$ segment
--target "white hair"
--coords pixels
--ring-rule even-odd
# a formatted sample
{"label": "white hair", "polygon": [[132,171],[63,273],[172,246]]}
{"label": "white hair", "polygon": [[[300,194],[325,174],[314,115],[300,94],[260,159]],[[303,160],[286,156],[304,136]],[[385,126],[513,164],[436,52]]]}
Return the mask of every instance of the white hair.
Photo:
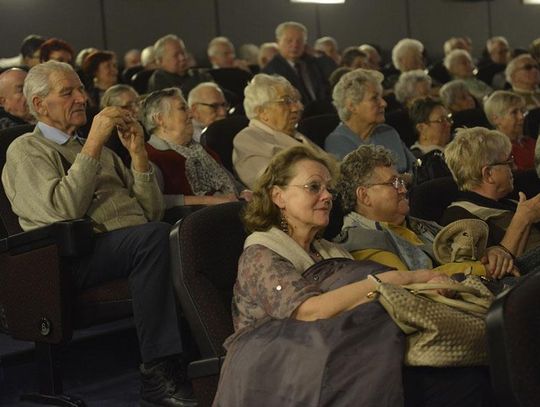
{"label": "white hair", "polygon": [[143,125],[148,133],[152,134],[158,126],[157,119],[158,114],[167,114],[170,112],[172,99],[177,98],[184,102],[185,100],[181,90],[177,88],[166,88],[164,89],[155,91],[147,95],[142,102],[142,119]]}
{"label": "white hair", "polygon": [[235,49],[233,44],[227,37],[221,36],[220,37],[216,37],[212,39],[209,43],[207,50],[207,53],[208,57],[212,57],[216,55],[219,51],[219,46],[221,45],[225,45],[229,46],[232,50],[234,53]]}
{"label": "white hair", "polygon": [[394,91],[396,98],[400,103],[404,103],[408,101],[416,96],[416,85],[420,82],[426,82],[431,88],[432,81],[431,77],[422,70],[413,70],[407,72],[401,73],[398,80],[395,85]]}
{"label": "white hair", "polygon": [[395,67],[399,70],[401,70],[401,66],[400,61],[405,54],[410,51],[415,51],[421,54],[423,53],[424,48],[423,44],[419,41],[415,39],[408,38],[404,38],[395,45],[392,50],[392,61]]}
{"label": "white hair", "polygon": [[216,83],[212,82],[203,82],[198,85],[191,90],[188,95],[188,99],[187,103],[190,108],[195,104],[200,102],[201,101],[200,96],[201,90],[202,90],[206,88],[213,88],[223,96],[223,92],[221,89]]}
{"label": "white hair", "polygon": [[277,26],[275,32],[276,38],[279,42],[279,40],[282,36],[284,31],[289,28],[293,28],[299,30],[303,32],[304,40],[306,42],[307,42],[308,36],[308,32],[306,26],[300,23],[292,21],[288,21],[282,23]]}
{"label": "white hair", "polygon": [[500,90],[492,93],[484,103],[484,111],[489,122],[496,128],[495,118],[505,115],[513,106],[525,106],[525,100],[521,95],[508,91],[500,91]]}
{"label": "white hair", "polygon": [[488,52],[491,52],[492,49],[496,43],[502,43],[509,47],[509,43],[505,37],[501,36],[496,36],[489,38],[486,42],[486,48]]}
{"label": "white hair", "polygon": [[156,59],[154,51],[154,46],[151,45],[144,48],[141,53],[141,63],[143,67],[146,67],[151,64],[155,63]]}
{"label": "white hair", "polygon": [[295,89],[288,80],[281,76],[276,75],[256,74],[244,89],[244,107],[246,115],[249,119],[257,118],[262,107],[269,102],[276,99],[278,96],[278,88],[290,88]]}
{"label": "white hair", "polygon": [[455,49],[449,52],[449,54],[445,56],[444,61],[444,65],[449,72],[456,59],[463,57],[467,58],[468,60],[472,62],[472,59],[470,55],[466,50],[460,49]]}
{"label": "white hair", "polygon": [[522,60],[523,59],[531,59],[535,61],[531,54],[522,54],[512,59],[507,65],[505,69],[505,75],[506,81],[512,85],[512,77],[514,73],[518,70],[518,62]]}
{"label": "white hair", "polygon": [[466,84],[463,80],[452,80],[441,87],[439,91],[439,95],[444,105],[448,108],[456,103],[456,101],[459,95],[466,92],[470,93],[468,88]]}
{"label": "white hair", "polygon": [[181,47],[185,49],[184,41],[177,36],[173,34],[169,34],[160,38],[155,42],[154,47],[154,55],[156,60],[160,60],[163,56],[165,51],[165,47],[167,43],[174,42],[178,42],[181,46]]}
{"label": "white hair", "polygon": [[333,46],[336,50],[338,49],[338,45],[336,40],[332,37],[328,36],[324,36],[316,40],[314,44],[314,49],[317,50],[322,50],[322,47],[326,44],[332,44]]}

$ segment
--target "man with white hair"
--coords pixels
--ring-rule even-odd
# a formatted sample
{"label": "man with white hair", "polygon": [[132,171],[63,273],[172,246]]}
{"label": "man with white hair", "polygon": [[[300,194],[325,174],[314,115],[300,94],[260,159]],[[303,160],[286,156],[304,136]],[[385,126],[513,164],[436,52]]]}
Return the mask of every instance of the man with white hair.
{"label": "man with white hair", "polygon": [[496,89],[503,89],[505,84],[504,75],[504,71],[511,57],[510,46],[506,38],[501,36],[495,36],[490,38],[486,42],[485,53],[482,59],[479,63],[479,67],[477,75],[478,78]]}
{"label": "man with white hair", "polygon": [[396,70],[400,72],[386,76],[383,85],[385,89],[389,89],[393,88],[398,79],[400,74],[406,72],[414,70],[423,70],[425,67],[423,54],[424,48],[423,44],[419,40],[408,38],[404,38],[397,42],[392,51],[392,63]]}
{"label": "man with white hair", "polygon": [[212,82],[203,82],[192,89],[188,96],[188,106],[190,109],[192,117],[193,133],[192,137],[195,141],[200,142],[200,137],[203,130],[214,122],[225,118],[227,114],[228,105],[225,99],[223,92],[218,85]]}
{"label": "man with white hair", "polygon": [[279,48],[277,43],[273,42],[267,42],[260,45],[258,59],[258,64],[261,70],[265,68],[268,63],[279,53]]}
{"label": "man with white hair", "polygon": [[262,71],[263,73],[280,75],[286,78],[300,93],[302,97],[302,101],[305,105],[315,101],[328,101],[330,96],[329,93],[329,85],[324,73],[324,69],[321,65],[317,58],[312,57],[306,54],[305,50],[307,39],[307,30],[305,26],[297,22],[290,21],[279,24],[276,29],[276,38],[279,50],[279,54],[274,57],[266,66]]}
{"label": "man with white hair", "polygon": [[145,70],[150,70],[157,69],[156,59],[155,58],[154,49],[153,45],[151,45],[144,48],[141,53],[141,64]]}
{"label": "man with white hair", "polygon": [[181,89],[185,95],[198,84],[205,81],[210,81],[213,79],[207,74],[203,74],[198,71],[189,69],[186,49],[183,41],[175,35],[169,34],[157,40],[154,46],[154,53],[156,61],[158,67],[149,79],[147,92],[150,92],[170,87],[176,87]]}
{"label": "man with white hair", "polygon": [[246,62],[242,60],[236,59],[235,47],[227,37],[221,36],[212,39],[209,43],[207,50],[207,55],[213,69],[230,68],[235,68],[242,69],[249,72],[249,68]]}
{"label": "man with white hair", "polygon": [[506,81],[511,84],[513,92],[522,96],[525,100],[527,110],[529,110],[540,107],[540,91],[539,87],[540,83],[540,70],[538,62],[529,54],[522,54],[510,61],[505,70]]}
{"label": "man with white hair", "polygon": [[17,68],[12,68],[0,74],[0,130],[14,126],[28,124],[33,122],[33,118],[29,111],[23,92],[24,81],[27,74],[24,70]]}
{"label": "man with white hair", "polygon": [[320,52],[330,58],[335,62],[338,67],[341,62],[341,57],[338,46],[337,42],[334,38],[329,36],[325,36],[320,38],[315,41],[314,47],[315,51]]}
{"label": "man with white hair", "polygon": [[[140,368],[141,378],[141,402],[145,405],[170,406],[196,406],[191,387],[186,375],[174,295],[170,274],[169,239],[170,225],[158,222],[163,213],[163,199],[145,148],[143,129],[129,111],[120,107],[106,107],[94,117],[87,140],[78,137],[77,130],[86,123],[86,106],[88,97],[78,76],[70,65],[52,60],[31,68],[25,80],[24,91],[31,112],[38,122],[33,132],[20,136],[9,146],[2,177],[5,192],[23,230],[30,230],[60,221],[86,217],[91,220],[96,233],[91,254],[80,257],[71,269],[74,282],[78,289],[83,289],[121,278],[128,278],[133,304],[133,311],[143,363]],[[115,129],[132,159],[131,169],[126,168],[119,157],[104,146]]]}
{"label": "man with white hair", "polygon": [[382,59],[378,51],[374,46],[367,44],[363,44],[359,46],[359,50],[363,52],[367,55],[368,59],[369,67],[371,69],[380,71],[381,67],[381,63]]}

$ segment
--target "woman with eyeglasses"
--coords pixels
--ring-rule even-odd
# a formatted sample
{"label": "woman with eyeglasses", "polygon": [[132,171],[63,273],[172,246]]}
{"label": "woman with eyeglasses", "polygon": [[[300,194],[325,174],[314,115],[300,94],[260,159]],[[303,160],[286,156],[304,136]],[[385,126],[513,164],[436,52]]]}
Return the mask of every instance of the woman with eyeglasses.
{"label": "woman with eyeglasses", "polygon": [[499,131],[508,137],[512,145],[511,153],[514,157],[515,165],[517,170],[527,170],[534,169],[535,152],[536,140],[523,134],[524,128],[524,119],[527,112],[524,98],[516,93],[507,91],[495,91],[486,101],[484,107],[486,116],[495,129]]}
{"label": "woman with eyeglasses", "polygon": [[286,148],[301,145],[305,145],[321,152],[319,147],[297,131],[296,127],[302,115],[303,109],[300,93],[283,77],[276,75],[256,74],[243,91],[245,95],[244,104],[246,115],[250,120],[248,127],[239,132],[232,141],[234,146],[232,158],[235,172],[243,183],[251,188],[255,183],[259,175],[263,172],[274,155]]}
{"label": "woman with eyeglasses", "polygon": [[235,201],[240,198],[248,200],[251,196],[251,191],[245,190],[220,163],[217,155],[192,139],[193,129],[190,112],[186,102],[179,88],[167,88],[149,94],[142,102],[142,121],[147,132],[151,135],[146,145],[150,161],[156,166],[157,178],[163,192],[166,209],[184,205],[212,205]]}
{"label": "woman with eyeglasses", "polygon": [[[523,192],[519,192],[519,202],[506,198],[514,189],[512,170],[515,166],[512,154],[512,145],[508,137],[500,132],[479,127],[458,129],[456,137],[445,149],[445,160],[460,191],[457,200],[446,209],[441,220],[441,224],[447,224],[459,219],[476,218],[484,220],[489,226],[488,245],[499,245],[516,257],[540,246],[540,230],[537,224],[540,220],[540,194],[528,199]],[[525,268],[518,264],[523,273]]]}
{"label": "woman with eyeglasses", "polygon": [[409,204],[406,184],[395,168],[395,162],[390,151],[380,146],[368,146],[360,147],[345,157],[340,166],[340,177],[336,188],[340,197],[344,216],[342,231],[334,240],[345,248],[358,260],[372,260],[400,270],[433,269],[446,274],[463,273],[468,267],[472,267],[475,274],[501,276],[513,270],[513,259],[502,249],[495,247],[488,248],[484,259],[480,262],[438,264],[435,259],[433,245],[435,237],[442,227],[434,222],[409,217]]}
{"label": "woman with eyeglasses", "polygon": [[535,109],[540,107],[540,91],[539,87],[540,83],[540,68],[537,61],[529,54],[523,54],[516,57],[509,62],[505,70],[506,81],[511,84],[513,92],[522,96],[525,100],[527,110]]}
{"label": "woman with eyeglasses", "polygon": [[[450,369],[402,368],[404,347],[403,336],[377,302],[370,302],[366,295],[374,289],[374,284],[366,276],[374,272],[381,281],[403,284],[414,281],[425,282],[440,278],[434,271],[424,270],[413,272],[392,270],[376,263],[352,261],[350,253],[319,236],[328,223],[332,202],[332,192],[337,169],[327,157],[303,146],[296,146],[281,152],[272,159],[256,184],[253,196],[242,216],[244,224],[249,233],[239,263],[232,303],[234,334],[226,340],[227,356],[222,368],[214,406],[371,406],[384,407],[409,405],[437,406],[444,399],[445,405],[468,406],[478,401],[478,392],[487,381],[483,374],[467,368],[454,372]],[[471,392],[455,392],[457,381]]]}

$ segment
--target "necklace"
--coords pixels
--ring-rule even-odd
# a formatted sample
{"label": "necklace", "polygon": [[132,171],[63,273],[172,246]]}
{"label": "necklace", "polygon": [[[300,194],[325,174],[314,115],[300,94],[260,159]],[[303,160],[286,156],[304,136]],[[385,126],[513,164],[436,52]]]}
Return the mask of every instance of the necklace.
{"label": "necklace", "polygon": [[312,258],[317,261],[319,261],[323,259],[319,252],[311,245],[310,246],[310,251],[309,253]]}

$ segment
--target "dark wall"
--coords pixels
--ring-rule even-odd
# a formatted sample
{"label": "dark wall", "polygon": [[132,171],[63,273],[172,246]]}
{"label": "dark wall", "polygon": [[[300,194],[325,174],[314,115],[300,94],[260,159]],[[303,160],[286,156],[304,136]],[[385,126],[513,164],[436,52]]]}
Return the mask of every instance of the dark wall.
{"label": "dark wall", "polygon": [[0,57],[16,56],[21,39],[30,33],[64,38],[78,50],[90,46],[112,49],[120,54],[131,48],[142,48],[153,43],[158,37],[171,32],[179,35],[203,63],[207,41],[218,34],[229,36],[236,45],[246,42],[260,43],[273,40],[275,25],[286,20],[295,20],[304,23],[310,32],[310,42],[320,35],[333,35],[342,47],[367,42],[380,44],[387,52],[399,38],[409,36],[422,40],[432,56],[441,56],[443,41],[453,35],[469,35],[475,44],[475,54],[479,54],[486,39],[491,35],[505,35],[513,46],[526,47],[532,39],[540,36],[537,24],[540,18],[540,6],[523,5],[520,0],[503,0],[468,2],[441,0],[349,0],[343,5],[326,5],[292,4],[287,0],[48,0],[0,0],[0,24],[2,35],[0,43]]}

